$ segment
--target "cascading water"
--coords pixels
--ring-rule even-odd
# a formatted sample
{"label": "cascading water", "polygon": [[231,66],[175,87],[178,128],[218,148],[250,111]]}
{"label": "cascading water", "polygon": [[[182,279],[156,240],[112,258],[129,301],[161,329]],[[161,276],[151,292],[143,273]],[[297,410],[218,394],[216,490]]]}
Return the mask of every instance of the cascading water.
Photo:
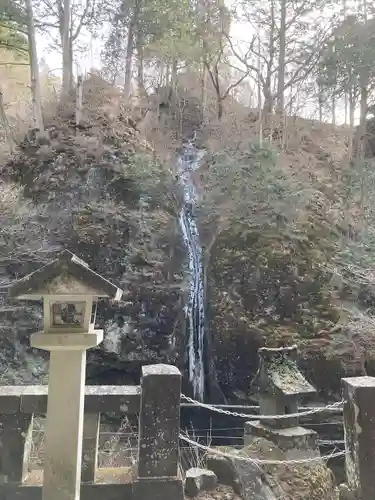
{"label": "cascading water", "polygon": [[186,308],[189,335],[188,348],[189,378],[193,388],[194,398],[203,402],[205,387],[204,353],[205,333],[205,321],[204,286],[201,243],[197,225],[193,212],[193,208],[197,200],[197,194],[191,173],[198,168],[204,152],[197,150],[192,141],[184,145],[183,150],[179,158],[179,171],[184,190],[184,206],[181,210],[179,219],[183,235],[189,253],[189,269],[191,273],[189,299]]}

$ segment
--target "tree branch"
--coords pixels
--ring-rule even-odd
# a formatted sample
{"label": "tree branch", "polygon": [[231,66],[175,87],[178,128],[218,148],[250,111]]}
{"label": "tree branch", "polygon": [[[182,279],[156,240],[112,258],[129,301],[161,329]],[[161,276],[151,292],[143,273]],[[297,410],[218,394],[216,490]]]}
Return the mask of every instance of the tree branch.
{"label": "tree branch", "polygon": [[28,54],[28,49],[20,46],[14,45],[10,43],[4,41],[0,41],[0,47],[2,47],[11,50],[15,50],[24,53]]}
{"label": "tree branch", "polygon": [[[249,49],[244,57],[240,56],[234,47],[231,39],[227,34],[223,34],[225,35],[229,44],[232,52],[235,57],[243,64],[247,67],[247,69],[255,72],[260,80],[262,85],[264,85],[265,81],[262,74],[261,73],[258,68],[248,61],[246,57],[248,53],[249,54],[252,49],[253,51],[253,46],[256,40],[256,36],[254,36],[252,41],[251,41]],[[249,71],[246,73],[249,74]]]}
{"label": "tree branch", "polygon": [[248,76],[248,72],[243,75],[234,83],[229,86],[224,94],[221,98],[221,100],[225,100],[228,95],[229,95],[230,91],[242,83],[243,80]]}
{"label": "tree branch", "polygon": [[[91,4],[90,0],[86,0],[86,3],[85,8],[82,14],[81,14],[79,23],[76,29],[74,34],[71,35],[72,41],[75,41],[78,37],[85,22],[88,15],[87,15]],[[92,9],[91,16],[93,13],[94,5],[94,1],[92,4]]]}
{"label": "tree branch", "polygon": [[4,62],[0,61],[0,66],[30,66],[30,64],[29,63],[25,63],[9,62]]}

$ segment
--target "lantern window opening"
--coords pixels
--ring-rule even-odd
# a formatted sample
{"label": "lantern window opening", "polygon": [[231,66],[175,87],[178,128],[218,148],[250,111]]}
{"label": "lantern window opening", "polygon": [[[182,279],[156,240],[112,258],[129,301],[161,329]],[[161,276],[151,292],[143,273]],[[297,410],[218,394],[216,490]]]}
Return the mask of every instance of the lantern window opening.
{"label": "lantern window opening", "polygon": [[53,301],[51,304],[51,327],[56,328],[69,326],[76,327],[82,327],[84,323],[86,305],[86,301]]}
{"label": "lantern window opening", "polygon": [[92,304],[92,308],[90,322],[91,325],[95,326],[97,313],[98,302],[96,299]]}

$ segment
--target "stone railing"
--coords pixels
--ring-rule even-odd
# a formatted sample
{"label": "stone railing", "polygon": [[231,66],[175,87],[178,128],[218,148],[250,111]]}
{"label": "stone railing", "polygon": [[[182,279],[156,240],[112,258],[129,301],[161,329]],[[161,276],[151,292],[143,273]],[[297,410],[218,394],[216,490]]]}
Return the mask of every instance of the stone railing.
{"label": "stone railing", "polygon": [[[144,367],[140,386],[86,386],[85,395],[85,408],[82,459],[81,499],[98,500],[156,499],[169,497],[177,500],[183,498],[182,482],[178,475],[179,450],[178,446],[180,407],[181,375],[176,367],[165,365],[153,365]],[[42,484],[30,484],[28,467],[32,442],[33,414],[45,414],[47,409],[47,386],[2,386],[0,390],[0,414],[1,436],[0,465],[0,498],[6,500],[36,500],[42,497]],[[124,416],[139,414],[138,456],[136,469],[133,473],[132,483],[100,483],[96,480],[100,422],[100,413],[117,413]],[[70,410],[67,408],[61,408],[62,412]]]}

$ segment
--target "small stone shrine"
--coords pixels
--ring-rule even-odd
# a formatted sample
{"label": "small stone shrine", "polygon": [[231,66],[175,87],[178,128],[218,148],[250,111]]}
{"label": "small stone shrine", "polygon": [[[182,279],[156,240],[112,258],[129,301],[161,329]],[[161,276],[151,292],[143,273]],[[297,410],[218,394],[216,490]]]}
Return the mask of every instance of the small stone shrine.
{"label": "small stone shrine", "polygon": [[[244,444],[250,444],[256,437],[261,437],[273,442],[287,454],[288,459],[294,459],[307,458],[319,455],[318,436],[316,432],[299,426],[298,415],[298,405],[302,396],[312,394],[316,391],[301,373],[297,365],[297,346],[277,348],[259,348],[259,369],[253,383],[258,389],[260,412],[261,416],[271,416],[260,420],[245,422]],[[271,418],[277,415],[287,415],[291,414],[291,418]]]}

